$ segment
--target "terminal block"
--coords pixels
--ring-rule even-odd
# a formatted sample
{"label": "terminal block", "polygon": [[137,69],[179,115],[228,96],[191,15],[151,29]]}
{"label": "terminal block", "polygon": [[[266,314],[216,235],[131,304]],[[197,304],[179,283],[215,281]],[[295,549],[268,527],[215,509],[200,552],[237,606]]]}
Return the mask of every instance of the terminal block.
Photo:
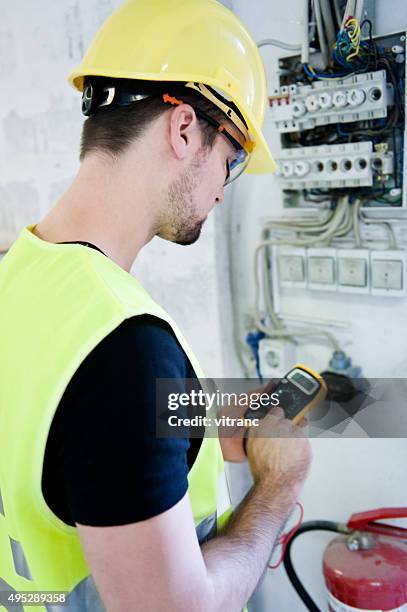
{"label": "terminal block", "polygon": [[369,186],[373,185],[373,175],[380,160],[382,165],[386,162],[386,170],[389,164],[383,157],[384,153],[373,152],[371,141],[366,142],[348,143],[336,145],[324,145],[312,147],[297,147],[290,149],[283,149],[281,156],[275,160],[279,166],[276,174],[283,189],[298,190],[316,188],[335,188]]}
{"label": "terminal block", "polygon": [[316,81],[309,85],[300,83],[279,87],[269,99],[272,120],[277,130],[282,133],[301,131],[315,128],[316,126],[382,118],[387,116],[387,107],[393,104],[393,87],[391,83],[386,83],[386,70],[379,70],[341,79],[321,81]]}

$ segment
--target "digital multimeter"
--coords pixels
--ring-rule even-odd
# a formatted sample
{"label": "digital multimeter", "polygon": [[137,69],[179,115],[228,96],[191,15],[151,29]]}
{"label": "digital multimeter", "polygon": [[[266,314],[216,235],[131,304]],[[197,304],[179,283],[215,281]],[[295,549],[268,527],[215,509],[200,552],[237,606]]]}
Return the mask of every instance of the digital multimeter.
{"label": "digital multimeter", "polygon": [[[284,411],[286,418],[292,420],[293,424],[297,424],[307,413],[325,399],[327,392],[327,386],[321,376],[302,364],[298,364],[291,369],[283,378],[275,382],[271,381],[265,388],[263,393],[270,393],[276,401],[278,400],[278,404]],[[245,414],[245,418],[254,419],[264,418],[273,406],[268,405],[267,407],[262,406],[257,410],[249,408]]]}

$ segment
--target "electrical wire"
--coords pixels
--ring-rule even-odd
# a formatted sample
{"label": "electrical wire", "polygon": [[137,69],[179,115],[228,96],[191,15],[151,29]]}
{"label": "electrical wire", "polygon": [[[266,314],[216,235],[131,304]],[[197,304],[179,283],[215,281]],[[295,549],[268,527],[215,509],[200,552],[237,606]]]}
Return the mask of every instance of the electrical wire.
{"label": "electrical wire", "polygon": [[353,205],[353,227],[356,247],[360,248],[362,246],[361,235],[360,230],[359,215],[361,204],[361,200],[356,200]]}
{"label": "electrical wire", "polygon": [[[303,228],[315,228],[315,231],[319,231],[325,228],[329,227],[335,213],[335,210],[328,212],[327,218],[323,219],[319,221],[314,219],[305,219],[294,222],[290,219],[285,220],[273,219],[266,222],[264,226],[266,228],[270,228],[278,226],[281,228],[291,229],[295,228],[296,230],[298,227],[300,232]],[[309,230],[313,232],[313,229]]]}
{"label": "electrical wire", "polygon": [[[266,240],[259,243],[255,249],[254,260],[255,302],[254,306],[255,312],[255,324],[257,328],[271,338],[284,338],[293,340],[298,337],[323,337],[328,340],[335,350],[341,350],[340,346],[333,334],[324,330],[320,330],[313,328],[307,328],[299,330],[290,330],[287,328],[281,328],[277,329],[263,324],[259,306],[260,292],[259,267],[259,255],[263,249],[270,246],[270,242]],[[272,319],[277,315],[273,312],[270,317]],[[265,291],[270,289],[267,281]],[[271,313],[267,312],[268,316]]]}
{"label": "electrical wire", "polygon": [[328,48],[328,53],[335,43],[336,37],[335,21],[335,17],[332,11],[331,7],[330,0],[319,0],[320,5],[325,29]]}
{"label": "electrical wire", "polygon": [[320,233],[315,233],[320,231],[320,227],[311,226],[307,227],[296,228],[296,224],[291,225],[280,223],[277,221],[267,224],[268,228],[277,227],[281,229],[290,229],[304,233],[310,233],[314,235],[307,237],[302,237],[291,239],[278,239],[278,238],[268,241],[269,245],[282,245],[287,244],[295,246],[308,246],[327,239],[335,235],[343,222],[349,203],[347,196],[339,199],[338,204],[329,222],[323,226],[323,231]]}
{"label": "electrical wire", "polygon": [[371,219],[363,215],[361,209],[362,203],[362,199],[356,199],[353,204],[353,229],[356,248],[361,248],[363,245],[360,229],[360,223],[383,226],[387,234],[388,244],[388,249],[397,249],[397,240],[393,229],[390,223],[388,222]]}
{"label": "electrical wire", "polygon": [[301,51],[301,63],[308,63],[309,59],[310,38],[309,23],[309,0],[303,0],[303,29]]}
{"label": "electrical wire", "polygon": [[339,0],[332,0],[334,8],[334,12],[338,28],[339,29],[340,29],[342,20],[341,17],[338,1]]}
{"label": "electrical wire", "polygon": [[362,221],[366,224],[377,225],[382,226],[385,230],[387,234],[388,240],[388,250],[397,250],[398,246],[394,231],[390,223],[383,221],[379,221],[362,216]]}
{"label": "electrical wire", "polygon": [[[267,255],[271,246],[279,245],[300,246],[307,246],[314,244],[330,245],[333,239],[348,235],[353,228],[355,245],[358,249],[363,246],[360,229],[360,222],[383,226],[387,230],[389,241],[388,249],[396,249],[397,245],[394,232],[389,223],[360,217],[362,198],[357,198],[351,207],[349,197],[345,195],[339,198],[335,210],[329,214],[327,218],[320,221],[308,220],[293,222],[275,220],[269,221],[265,224],[261,241],[256,247],[254,255],[255,311],[255,324],[258,329],[270,337],[292,339],[313,336],[326,338],[333,345],[335,350],[340,350],[337,340],[330,332],[313,328],[307,328],[299,330],[290,330],[284,327],[274,311],[271,297],[272,293],[270,285],[270,268]],[[263,321],[260,311],[260,291],[259,269],[261,263],[264,304],[267,316],[273,326],[266,325]],[[269,238],[270,232],[276,229],[297,232],[298,238]]]}
{"label": "electrical wire", "polygon": [[303,64],[303,68],[308,77],[312,79],[325,80],[343,80],[350,77],[354,75],[354,73],[345,72],[343,73],[335,73],[331,74],[327,73],[320,73],[316,72],[314,68],[313,68],[308,64]]}
{"label": "electrical wire", "polygon": [[318,34],[319,41],[323,62],[325,68],[328,66],[330,58],[329,48],[327,43],[325,31],[323,23],[322,12],[320,2],[320,0],[314,0],[314,4],[315,16]]}
{"label": "electrical wire", "polygon": [[[238,304],[238,300],[232,299],[231,302],[232,317],[233,319],[232,324],[233,340],[236,353],[238,360],[245,378],[251,378],[250,366],[247,362],[250,357],[247,345],[242,341],[241,337],[239,309]],[[233,236],[233,230],[237,208],[236,206],[232,206],[226,208],[227,236],[228,260],[230,263],[228,270],[230,287],[232,296],[237,295],[238,290],[235,273],[236,258],[233,252],[234,241],[230,238]],[[235,183],[231,188],[235,190]]]}
{"label": "electrical wire", "polygon": [[274,311],[274,307],[272,301],[272,293],[269,280],[270,278],[270,268],[267,248],[262,251],[263,255],[262,270],[262,278],[264,290],[265,305],[267,313],[276,329],[282,330],[284,326],[277,316]]}
{"label": "electrical wire", "polygon": [[258,42],[257,45],[260,48],[264,46],[270,45],[273,46],[283,49],[285,49],[293,51],[299,51],[302,49],[302,45],[296,44],[287,43],[283,41],[281,41],[274,39],[268,38]]}

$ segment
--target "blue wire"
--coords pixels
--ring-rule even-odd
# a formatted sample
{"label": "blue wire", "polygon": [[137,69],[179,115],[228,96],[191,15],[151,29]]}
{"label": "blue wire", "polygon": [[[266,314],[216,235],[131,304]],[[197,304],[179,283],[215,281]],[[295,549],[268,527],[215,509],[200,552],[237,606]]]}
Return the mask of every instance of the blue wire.
{"label": "blue wire", "polygon": [[259,348],[259,344],[260,340],[264,338],[265,334],[261,331],[257,331],[253,332],[249,332],[246,337],[246,341],[250,348],[254,357],[256,366],[256,371],[261,383],[263,383],[263,377],[260,368]]}
{"label": "blue wire", "polygon": [[316,73],[314,74],[311,72],[306,64],[303,64],[303,68],[306,73],[309,77],[314,79],[317,78],[339,78],[343,76],[348,76],[349,72],[343,73],[330,74],[328,73]]}
{"label": "blue wire", "polygon": [[353,70],[351,66],[345,61],[347,60],[343,60],[340,56],[338,57],[336,50],[334,50],[333,55],[334,60],[343,67],[348,69],[349,72],[352,72]]}
{"label": "blue wire", "polygon": [[309,71],[307,64],[303,64],[303,68],[305,72],[309,77],[314,78],[315,78],[315,75]]}

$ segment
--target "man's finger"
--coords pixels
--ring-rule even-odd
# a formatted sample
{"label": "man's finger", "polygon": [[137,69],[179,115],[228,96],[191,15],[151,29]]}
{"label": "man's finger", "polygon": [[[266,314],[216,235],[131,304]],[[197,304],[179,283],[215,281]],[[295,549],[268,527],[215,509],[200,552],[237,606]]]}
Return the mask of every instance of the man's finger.
{"label": "man's finger", "polygon": [[309,423],[308,419],[304,417],[302,417],[302,418],[297,424],[297,426],[302,427],[306,427]]}
{"label": "man's finger", "polygon": [[269,412],[268,414],[272,415],[279,418],[283,418],[285,417],[285,413],[282,407],[280,406],[274,406]]}

